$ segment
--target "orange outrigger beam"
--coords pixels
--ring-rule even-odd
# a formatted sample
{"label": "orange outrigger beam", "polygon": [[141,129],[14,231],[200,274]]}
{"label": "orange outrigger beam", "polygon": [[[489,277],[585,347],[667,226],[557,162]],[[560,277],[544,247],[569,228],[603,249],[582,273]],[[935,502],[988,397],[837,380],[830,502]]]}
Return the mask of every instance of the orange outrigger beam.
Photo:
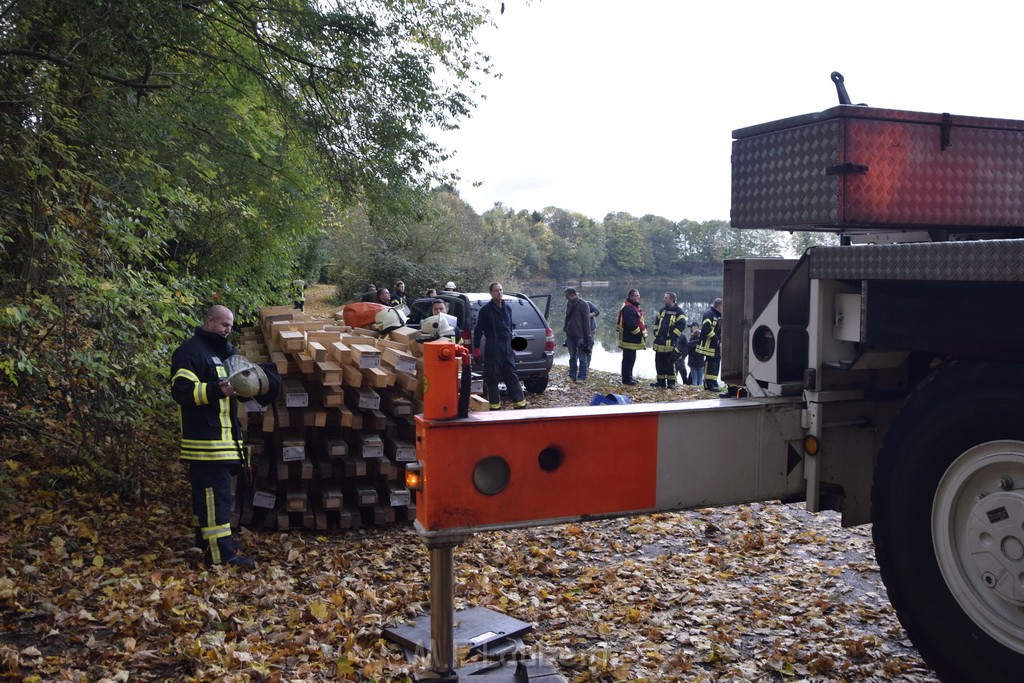
{"label": "orange outrigger beam", "polygon": [[424,344],[424,414],[416,420],[417,463],[409,469],[407,481],[416,491],[416,529],[431,553],[431,620],[434,674],[454,675],[452,644],[453,549],[472,533],[764,500],[798,498],[805,493],[802,440],[805,434],[800,397],[761,399],[720,399],[688,402],[465,413],[460,417],[457,404],[458,368],[463,359],[453,344],[432,341]]}

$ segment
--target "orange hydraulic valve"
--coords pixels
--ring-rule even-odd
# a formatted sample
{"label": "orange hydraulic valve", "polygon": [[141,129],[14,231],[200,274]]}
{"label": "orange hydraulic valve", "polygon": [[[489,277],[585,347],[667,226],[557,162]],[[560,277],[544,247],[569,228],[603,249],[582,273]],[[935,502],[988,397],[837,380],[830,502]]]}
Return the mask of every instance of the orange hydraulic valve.
{"label": "orange hydraulic valve", "polygon": [[423,407],[425,419],[449,419],[468,414],[468,381],[463,382],[467,389],[464,393],[465,410],[461,409],[459,386],[459,364],[461,359],[465,380],[469,380],[471,360],[470,351],[465,347],[449,342],[439,340],[423,343],[424,368],[423,387]]}

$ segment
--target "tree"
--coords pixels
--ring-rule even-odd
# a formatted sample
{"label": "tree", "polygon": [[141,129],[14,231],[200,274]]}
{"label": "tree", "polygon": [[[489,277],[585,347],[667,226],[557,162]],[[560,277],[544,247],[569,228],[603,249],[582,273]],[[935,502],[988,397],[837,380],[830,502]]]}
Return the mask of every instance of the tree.
{"label": "tree", "polygon": [[475,50],[473,32],[489,15],[473,2],[370,0],[359,3],[286,1],[270,5],[218,0],[178,3],[120,0],[89,4],[73,0],[21,0],[0,6],[0,293],[0,379],[27,409],[18,424],[65,439],[67,459],[90,465],[76,470],[82,477],[106,473],[137,479],[136,444],[158,419],[168,425],[163,375],[168,352],[212,302],[225,303],[247,318],[261,305],[288,301],[283,288],[297,275],[313,280],[325,239],[325,219],[359,203],[371,213],[411,214],[446,153],[427,138],[428,127],[446,128],[470,112],[475,79],[488,73],[487,60]]}
{"label": "tree", "polygon": [[363,207],[353,207],[342,213],[331,227],[336,282],[341,292],[353,300],[369,282],[390,287],[396,280],[403,279],[414,298],[431,286],[436,288],[451,279],[466,290],[484,287],[493,279],[506,279],[511,273],[511,254],[489,235],[484,221],[454,193],[439,189],[426,198],[412,219],[403,213],[370,213]]}
{"label": "tree", "polygon": [[679,262],[678,235],[677,224],[665,218],[648,214],[640,220],[640,228],[650,246],[650,250],[652,261],[651,267],[654,274],[663,275],[677,275]]}
{"label": "tree", "polygon": [[548,207],[543,211],[544,221],[553,236],[552,252],[549,261],[552,272],[562,279],[580,278],[596,272],[604,254],[605,237],[604,228],[593,220],[581,214],[554,207]]}
{"label": "tree", "polygon": [[807,249],[813,246],[839,246],[839,236],[832,233],[822,232],[798,231],[788,234],[788,247],[792,253],[798,256],[803,254]]}
{"label": "tree", "polygon": [[652,262],[652,256],[649,242],[645,241],[639,219],[625,212],[607,213],[603,222],[607,236],[608,251],[607,260],[612,267],[635,274],[649,273]]}

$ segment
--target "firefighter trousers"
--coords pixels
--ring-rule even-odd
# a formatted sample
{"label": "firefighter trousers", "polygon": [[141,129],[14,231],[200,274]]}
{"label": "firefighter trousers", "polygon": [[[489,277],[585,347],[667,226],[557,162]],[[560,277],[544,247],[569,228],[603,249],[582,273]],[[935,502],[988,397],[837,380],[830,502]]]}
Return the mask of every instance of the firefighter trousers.
{"label": "firefighter trousers", "polygon": [[203,549],[206,565],[229,563],[237,557],[237,544],[232,537],[230,522],[230,516],[232,501],[231,478],[238,466],[236,462],[189,462],[189,471],[192,493],[192,503],[197,543]]}

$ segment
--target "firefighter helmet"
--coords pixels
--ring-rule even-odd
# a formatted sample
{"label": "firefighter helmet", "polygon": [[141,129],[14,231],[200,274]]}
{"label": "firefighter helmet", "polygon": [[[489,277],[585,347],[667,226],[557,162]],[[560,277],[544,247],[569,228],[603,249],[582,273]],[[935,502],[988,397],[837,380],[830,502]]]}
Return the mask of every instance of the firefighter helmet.
{"label": "firefighter helmet", "polygon": [[383,333],[388,333],[405,325],[407,318],[405,314],[400,308],[394,307],[382,309],[376,314],[374,328]]}
{"label": "firefighter helmet", "polygon": [[228,381],[239,396],[246,398],[252,398],[256,396],[263,395],[270,391],[271,385],[266,373],[263,368],[253,363],[240,354],[235,354],[227,359],[225,363],[228,373]]}

